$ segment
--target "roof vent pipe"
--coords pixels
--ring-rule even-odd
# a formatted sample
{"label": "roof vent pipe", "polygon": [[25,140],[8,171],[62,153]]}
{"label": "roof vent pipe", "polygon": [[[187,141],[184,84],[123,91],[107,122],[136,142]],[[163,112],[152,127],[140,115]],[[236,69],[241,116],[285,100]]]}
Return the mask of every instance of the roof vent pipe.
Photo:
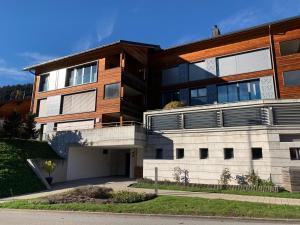
{"label": "roof vent pipe", "polygon": [[217,37],[221,35],[220,29],[219,29],[217,25],[214,25],[212,29],[212,37]]}

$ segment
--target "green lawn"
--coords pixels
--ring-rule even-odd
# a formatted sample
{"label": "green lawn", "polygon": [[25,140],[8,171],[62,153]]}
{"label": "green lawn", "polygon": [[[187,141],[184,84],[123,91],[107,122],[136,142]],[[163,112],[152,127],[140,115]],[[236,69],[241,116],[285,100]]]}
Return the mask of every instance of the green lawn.
{"label": "green lawn", "polygon": [[31,200],[21,200],[12,202],[2,203],[0,204],[0,208],[31,209],[63,210],[82,211],[115,212],[113,213],[129,213],[152,214],[162,214],[185,215],[225,216],[226,217],[246,217],[271,218],[300,219],[300,206],[273,205],[268,204],[244,202],[221,200],[212,200],[199,198],[166,196],[161,196],[151,200],[139,203],[119,204],[108,204],[86,203],[55,204],[37,203]]}
{"label": "green lawn", "polygon": [[15,139],[17,140],[0,139],[0,197],[4,197],[43,190],[46,189],[28,165],[25,159],[32,158],[51,159],[55,159],[60,158],[51,148],[46,142],[39,142],[35,141],[25,140]]}
{"label": "green lawn", "polygon": [[[287,191],[277,192],[279,193],[273,192],[264,192],[248,191],[228,190],[225,189],[221,190],[206,188],[183,186],[185,185],[170,185],[158,184],[158,189],[167,190],[177,190],[184,191],[199,192],[220,193],[231,194],[244,195],[261,196],[272,197],[289,198],[293,198],[300,199],[300,193],[298,192],[291,193]],[[139,188],[143,188],[154,189],[154,184],[148,183],[136,183],[131,185],[131,187]]]}

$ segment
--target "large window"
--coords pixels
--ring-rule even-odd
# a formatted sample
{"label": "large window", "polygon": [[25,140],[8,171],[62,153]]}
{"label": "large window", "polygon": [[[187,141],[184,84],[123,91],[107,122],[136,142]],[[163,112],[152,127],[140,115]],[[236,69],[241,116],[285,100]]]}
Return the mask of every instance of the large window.
{"label": "large window", "polygon": [[217,62],[218,74],[220,76],[225,76],[239,74],[252,72],[270,69],[272,68],[272,66],[270,54],[270,50],[268,49],[262,49],[258,50],[223,57],[217,58]]}
{"label": "large window", "polygon": [[74,68],[70,69],[67,70],[66,85],[67,86],[72,86],[79,85],[87,83],[95,82],[97,78],[97,64],[95,63],[91,64],[90,64]]}
{"label": "large window", "polygon": [[163,159],[163,150],[161,148],[157,148],[159,149],[156,149],[156,153],[155,158],[158,159]]}
{"label": "large window", "polygon": [[296,40],[292,40],[281,42],[280,44],[280,48],[281,54],[282,56],[289,55],[293,54],[300,53],[300,39],[294,39]]}
{"label": "large window", "polygon": [[233,102],[249,100],[261,99],[261,96],[259,83],[258,79],[253,81],[252,81],[232,83],[221,85],[218,86],[218,103]]}
{"label": "large window", "polygon": [[190,104],[193,105],[197,105],[206,104],[207,102],[207,89],[205,88],[200,88],[196,89],[191,89],[190,92]]}
{"label": "large window", "polygon": [[120,95],[119,91],[120,89],[120,83],[113,83],[115,84],[111,84],[105,85],[105,90],[104,97],[105,99],[118,98]]}
{"label": "large window", "polygon": [[199,155],[200,159],[207,159],[208,157],[208,148],[200,148],[199,151]]}
{"label": "large window", "polygon": [[174,91],[172,92],[167,92],[163,93],[162,100],[163,105],[167,104],[172,101],[178,101],[180,100],[180,96],[179,91]]}
{"label": "large window", "polygon": [[45,75],[41,75],[40,78],[39,90],[40,92],[44,91],[48,91],[49,87],[49,76],[50,78],[49,74],[43,74]]}
{"label": "large window", "polygon": [[284,85],[287,86],[300,86],[300,70],[296,70],[292,71],[288,71],[283,73],[284,81]]}

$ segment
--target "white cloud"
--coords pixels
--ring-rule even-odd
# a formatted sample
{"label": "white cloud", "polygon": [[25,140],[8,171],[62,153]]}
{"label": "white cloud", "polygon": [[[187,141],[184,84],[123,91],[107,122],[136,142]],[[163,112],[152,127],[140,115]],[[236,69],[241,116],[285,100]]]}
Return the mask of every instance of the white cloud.
{"label": "white cloud", "polygon": [[57,57],[54,56],[46,55],[36,52],[22,52],[17,54],[22,57],[27,61],[30,63],[34,64],[44,62]]}
{"label": "white cloud", "polygon": [[113,12],[108,15],[103,15],[101,19],[99,21],[94,32],[93,31],[94,35],[91,35],[85,36],[78,40],[75,44],[73,51],[77,52],[78,51],[82,51],[94,47],[98,45],[113,34],[114,31],[117,18],[117,12]]}
{"label": "white cloud", "polygon": [[249,27],[255,25],[261,21],[262,20],[264,20],[263,15],[260,10],[248,8],[240,11],[235,14],[224,19],[218,23],[219,28],[220,26],[221,32],[227,32],[244,28]]}

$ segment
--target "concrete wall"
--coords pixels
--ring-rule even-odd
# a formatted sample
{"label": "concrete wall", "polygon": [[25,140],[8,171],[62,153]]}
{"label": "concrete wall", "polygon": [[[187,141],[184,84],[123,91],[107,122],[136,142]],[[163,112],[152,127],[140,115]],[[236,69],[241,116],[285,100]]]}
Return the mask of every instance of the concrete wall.
{"label": "concrete wall", "polygon": [[[158,167],[160,180],[173,180],[173,169],[178,166],[183,169],[189,169],[191,182],[198,183],[217,184],[221,173],[224,168],[228,168],[234,177],[237,175],[247,174],[253,170],[263,179],[268,179],[271,173],[273,183],[282,184],[281,171],[282,167],[287,166],[300,166],[300,160],[291,161],[289,154],[289,147],[295,146],[300,147],[300,142],[284,143],[279,143],[279,133],[300,133],[300,129],[276,130],[261,127],[251,129],[247,128],[231,129],[223,129],[222,131],[204,130],[189,132],[187,131],[174,133],[153,134],[148,136],[148,143],[144,153],[144,168],[143,166],[144,177],[154,179],[154,168]],[[252,160],[251,147],[262,147],[263,158],[258,160]],[[234,148],[234,159],[224,160],[223,148]],[[208,159],[199,159],[199,148],[209,148],[209,155]],[[155,148],[163,148],[164,159],[159,160],[155,159]],[[176,148],[184,148],[184,159],[176,159]],[[237,184],[233,180],[231,184]]]}

